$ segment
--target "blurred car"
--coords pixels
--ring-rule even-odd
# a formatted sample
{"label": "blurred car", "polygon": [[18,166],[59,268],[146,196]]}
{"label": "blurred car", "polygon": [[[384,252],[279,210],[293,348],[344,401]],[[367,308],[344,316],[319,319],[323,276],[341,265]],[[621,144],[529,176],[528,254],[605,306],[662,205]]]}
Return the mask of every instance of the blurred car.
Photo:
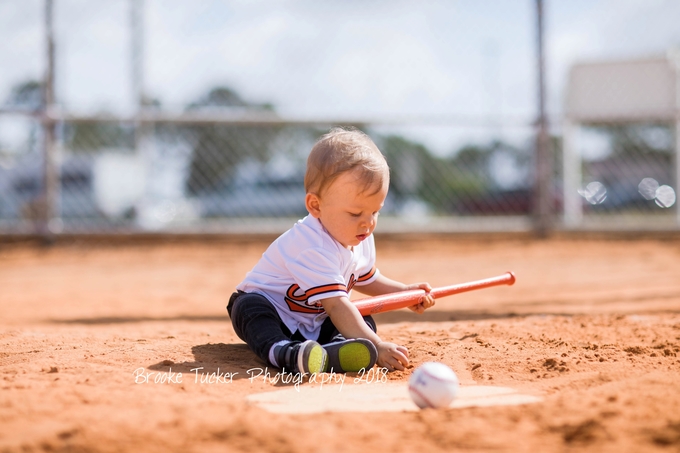
{"label": "blurred car", "polygon": [[[0,187],[0,219],[13,220],[21,219],[34,220],[40,217],[43,204],[43,194],[44,180],[42,164],[38,159],[15,167],[10,171],[6,171],[2,179],[3,183]],[[90,159],[82,157],[71,157],[63,161],[59,170],[59,195],[57,203],[59,217],[66,219],[99,218],[104,217],[97,205],[93,190],[93,174]]]}
{"label": "blurred car", "polygon": [[[476,195],[469,196],[461,195],[458,202],[453,205],[452,211],[461,214],[490,215],[528,215],[532,213],[535,207],[535,200],[536,194],[533,188],[517,188],[519,189],[497,190],[493,190]],[[554,188],[552,198],[553,212],[559,212],[562,208],[563,204],[561,190]]]}
{"label": "blurred car", "polygon": [[588,209],[594,212],[628,210],[628,209],[637,210],[648,210],[658,208],[653,200],[646,199],[639,191],[638,186],[635,182],[630,181],[626,182],[618,182],[611,184],[603,184],[606,191],[606,196],[600,203],[585,203]]}
{"label": "blurred car", "polygon": [[306,215],[304,181],[299,178],[284,178],[280,179],[264,178],[251,182],[229,184],[212,192],[198,195],[196,199],[201,217],[213,218],[226,217],[301,217]]}

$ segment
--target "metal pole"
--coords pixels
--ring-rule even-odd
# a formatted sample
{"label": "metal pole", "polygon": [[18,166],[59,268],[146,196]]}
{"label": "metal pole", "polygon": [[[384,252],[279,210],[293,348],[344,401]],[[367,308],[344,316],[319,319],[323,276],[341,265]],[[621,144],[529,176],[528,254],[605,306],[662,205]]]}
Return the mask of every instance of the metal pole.
{"label": "metal pole", "polygon": [[582,178],[581,165],[582,167],[581,157],[576,148],[577,135],[580,127],[578,123],[574,123],[571,119],[567,118],[563,124],[562,140],[563,184],[563,196],[564,226],[568,228],[575,228],[581,226],[583,217],[581,196],[578,193]]}
{"label": "metal pole", "polygon": [[675,72],[675,122],[674,126],[675,152],[674,156],[675,160],[675,181],[676,201],[675,205],[676,213],[676,226],[680,228],[680,199],[677,198],[680,196],[680,48],[674,48],[669,54],[669,59]]}
{"label": "metal pole", "polygon": [[534,206],[535,230],[539,237],[546,237],[552,227],[552,159],[550,153],[549,133],[545,108],[545,74],[544,39],[543,0],[536,0],[537,24],[537,64],[538,86],[538,112],[536,142],[536,201]]}
{"label": "metal pole", "polygon": [[676,227],[680,227],[680,194],[680,47],[673,47],[667,53],[667,59],[670,66],[673,71],[675,78],[675,105],[673,123],[674,149],[673,159],[674,163],[674,187],[676,194],[675,211],[676,209],[675,221]]}
{"label": "metal pole", "polygon": [[53,240],[53,234],[59,232],[57,213],[57,206],[59,195],[59,171],[56,160],[55,133],[55,123],[49,114],[54,105],[55,98],[54,93],[54,47],[53,24],[53,0],[45,0],[45,17],[46,63],[43,84],[42,126],[43,132],[44,184],[41,202],[41,216],[37,226],[38,232],[48,244]]}
{"label": "metal pole", "polygon": [[676,213],[676,226],[680,228],[680,199],[677,198],[680,197],[680,62],[676,62],[675,68],[676,74],[676,106],[674,131],[675,141],[675,183],[676,201],[675,205]]}
{"label": "metal pole", "polygon": [[144,87],[144,14],[145,4],[144,0],[130,0],[130,20],[131,66],[132,70],[131,77],[131,84],[134,107],[133,143],[135,156],[141,160],[144,169],[145,187],[141,200],[136,200],[134,204],[136,214],[134,222],[138,222],[139,209],[143,208],[149,184],[148,160],[148,143],[147,139],[151,125],[142,121],[147,103]]}
{"label": "metal pole", "polygon": [[145,105],[144,83],[143,58],[144,58],[143,37],[144,32],[143,21],[144,0],[130,0],[131,40],[131,47],[132,89],[136,111],[136,114]]}
{"label": "metal pole", "polygon": [[136,153],[140,153],[140,147],[143,132],[140,120],[145,103],[143,72],[143,0],[130,0],[130,14],[131,70],[131,83],[134,106],[134,115],[136,119],[134,123],[134,148]]}

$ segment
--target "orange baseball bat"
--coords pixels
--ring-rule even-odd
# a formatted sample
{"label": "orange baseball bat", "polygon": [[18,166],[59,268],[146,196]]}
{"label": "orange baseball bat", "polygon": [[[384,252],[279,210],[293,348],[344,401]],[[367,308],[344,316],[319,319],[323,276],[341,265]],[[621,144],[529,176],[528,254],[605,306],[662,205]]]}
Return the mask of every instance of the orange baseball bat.
{"label": "orange baseball bat", "polygon": [[[420,289],[404,291],[360,299],[354,302],[362,316],[366,316],[416,305],[421,297],[425,294],[425,290]],[[512,272],[505,272],[507,273],[495,277],[442,287],[433,288],[430,294],[436,299],[442,297],[485,288],[502,285],[513,285],[516,279]]]}

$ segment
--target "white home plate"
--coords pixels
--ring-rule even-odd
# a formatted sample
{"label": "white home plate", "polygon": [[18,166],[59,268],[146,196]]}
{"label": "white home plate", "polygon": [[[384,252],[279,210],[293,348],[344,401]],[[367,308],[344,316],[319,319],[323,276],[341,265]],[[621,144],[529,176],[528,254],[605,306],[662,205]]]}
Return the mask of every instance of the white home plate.
{"label": "white home plate", "polygon": [[[383,412],[416,411],[420,410],[410,399],[406,383],[376,383],[378,384],[320,385],[306,385],[250,395],[246,399],[271,413],[310,413],[333,412]],[[460,386],[456,399],[451,403],[450,408],[458,408],[476,406],[518,405],[539,402],[541,398],[531,395],[521,394],[511,388],[503,387],[471,385],[473,386]]]}

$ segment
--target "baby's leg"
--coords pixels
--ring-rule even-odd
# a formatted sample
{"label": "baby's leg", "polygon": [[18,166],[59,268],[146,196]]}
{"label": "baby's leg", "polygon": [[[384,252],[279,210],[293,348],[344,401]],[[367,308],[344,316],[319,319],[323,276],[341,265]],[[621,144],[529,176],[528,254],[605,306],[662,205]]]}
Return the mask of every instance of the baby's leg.
{"label": "baby's leg", "polygon": [[264,297],[258,294],[240,293],[234,293],[231,298],[227,309],[230,315],[235,332],[250,348],[258,357],[268,364],[294,373],[315,374],[325,370],[327,359],[327,353],[316,341],[306,340],[297,332],[293,335],[282,321],[272,304]]}
{"label": "baby's leg", "polygon": [[228,308],[234,330],[240,339],[244,341],[256,355],[266,363],[273,365],[269,359],[269,352],[273,345],[282,341],[290,341],[292,336],[290,332],[283,323],[272,304],[262,295],[250,293],[233,294]]}

